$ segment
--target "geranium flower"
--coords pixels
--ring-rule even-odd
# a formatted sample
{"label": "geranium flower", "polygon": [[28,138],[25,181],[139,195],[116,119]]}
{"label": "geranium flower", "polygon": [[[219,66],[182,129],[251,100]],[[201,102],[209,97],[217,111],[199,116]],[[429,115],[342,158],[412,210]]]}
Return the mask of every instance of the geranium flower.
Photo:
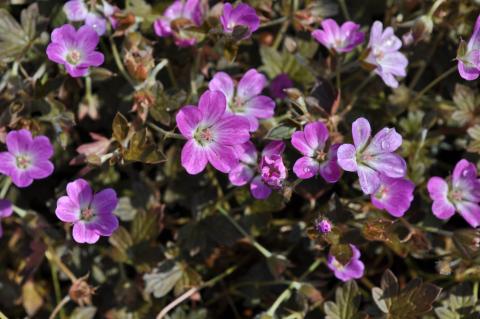
{"label": "geranium flower", "polygon": [[359,30],[361,26],[350,21],[343,23],[341,28],[334,19],[327,19],[322,21],[322,29],[317,29],[312,32],[312,35],[314,39],[329,49],[340,53],[349,52],[364,41],[365,34]]}
{"label": "geranium flower", "polygon": [[341,170],[337,162],[337,152],[339,144],[332,145],[326,153],[326,146],[329,136],[328,130],[324,123],[320,122],[306,124],[304,131],[298,131],[293,133],[291,140],[293,146],[305,156],[296,161],[293,168],[294,173],[301,179],[307,179],[315,176],[319,174],[329,183],[336,183],[340,178],[341,174]]}
{"label": "geranium flower", "polygon": [[273,116],[275,107],[275,103],[269,96],[260,95],[267,84],[267,80],[265,76],[254,69],[249,69],[243,76],[236,87],[231,77],[227,74],[223,72],[217,72],[209,83],[209,89],[220,91],[225,95],[228,105],[227,112],[241,116],[247,119],[250,124],[250,132],[257,131],[259,124],[258,119],[267,119]]}
{"label": "geranium flower", "polygon": [[66,15],[68,20],[73,22],[82,21],[86,19],[88,13],[88,9],[87,6],[83,0],[70,0],[65,3],[63,7],[63,10]]}
{"label": "geranium flower", "polygon": [[380,176],[382,174],[392,178],[400,178],[406,175],[406,164],[403,158],[394,153],[402,144],[402,137],[396,132],[394,128],[383,128],[370,140],[371,128],[369,122],[364,118],[360,118],[352,123],[352,133],[354,144],[342,144],[337,151],[338,163],[342,169],[352,172],[357,172],[362,191],[366,194],[371,194],[376,192],[381,185]]}
{"label": "geranium flower", "polygon": [[[12,204],[9,200],[3,199],[1,199],[0,202],[0,220],[11,216],[13,212],[13,208]],[[3,235],[3,229],[0,222],[0,239]]]}
{"label": "geranium flower", "polygon": [[287,176],[287,170],[283,162],[282,155],[286,145],[280,141],[273,141],[268,144],[263,151],[261,160],[259,166],[259,175],[253,179],[250,185],[250,189],[253,197],[257,199],[264,199],[268,198],[273,190],[279,191],[283,186]]}
{"label": "geranium flower", "polygon": [[66,186],[67,196],[63,196],[58,199],[55,214],[63,222],[73,223],[73,232],[72,230],[73,239],[78,243],[85,243],[92,244],[97,242],[101,236],[111,236],[118,227],[119,223],[118,219],[113,213],[117,206],[118,202],[116,193],[113,189],[108,188],[94,194],[88,182],[83,179],[78,179],[69,183]]}
{"label": "geranium flower", "polygon": [[177,0],[166,9],[162,17],[158,19],[154,22],[154,30],[158,37],[168,37],[173,35],[177,46],[186,47],[194,45],[198,40],[190,37],[182,31],[182,28],[186,26],[199,26],[203,23],[205,11],[206,11],[202,4],[201,0]]}
{"label": "geranium flower", "polygon": [[408,61],[404,54],[398,51],[402,47],[402,42],[394,33],[393,28],[388,27],[383,30],[383,24],[379,21],[375,21],[371,29],[370,38],[368,47],[369,53],[365,60],[368,63],[375,67],[375,73],[380,76],[387,86],[394,88],[398,87],[398,82],[396,77],[406,77],[406,68],[408,65]]}
{"label": "geranium flower", "polygon": [[235,8],[229,3],[225,3],[223,9],[223,13],[220,19],[224,32],[228,34],[231,34],[237,26],[241,26],[245,28],[245,32],[242,37],[243,39],[249,38],[253,32],[254,32],[259,28],[260,24],[260,20],[254,8],[246,4],[242,3],[238,4]]}
{"label": "geranium flower", "polygon": [[100,36],[102,36],[106,31],[107,23],[106,19],[95,13],[88,13],[85,20],[85,25],[89,26],[93,29],[94,29],[96,33]]}
{"label": "geranium flower", "polygon": [[402,217],[408,209],[414,197],[413,193],[415,186],[410,180],[403,178],[391,178],[382,174],[380,176],[380,185],[376,192],[371,195],[371,202],[377,208],[386,210],[389,214],[395,217]]}
{"label": "geranium flower", "polygon": [[32,138],[31,132],[25,129],[9,132],[6,138],[6,143],[8,151],[0,153],[0,173],[9,176],[15,185],[22,188],[31,185],[34,179],[43,179],[51,175],[54,169],[54,165],[49,160],[53,154],[53,148],[49,139],[45,136],[39,136]]}
{"label": "geranium flower", "polygon": [[233,146],[244,143],[249,140],[248,122],[241,117],[225,113],[226,109],[226,100],[224,95],[218,91],[206,91],[200,98],[198,107],[194,106],[184,106],[177,114],[176,119],[178,127],[182,135],[188,139],[182,150],[181,158],[182,164],[189,174],[197,174],[203,171],[208,162],[221,172],[228,173],[238,162]]}
{"label": "geranium flower", "polygon": [[363,277],[365,267],[363,262],[360,260],[361,254],[357,247],[351,244],[349,245],[352,250],[352,256],[350,260],[347,264],[343,265],[332,255],[328,256],[327,264],[328,268],[334,272],[335,277],[345,282],[354,279],[358,279]]}
{"label": "geranium flower", "polygon": [[475,25],[473,33],[466,46],[462,39],[459,55],[457,56],[458,64],[458,69],[460,76],[466,80],[475,80],[479,77],[480,73],[480,14],[477,18]]}
{"label": "geranium flower", "polygon": [[293,82],[287,74],[282,73],[277,76],[271,81],[269,89],[270,90],[270,94],[273,98],[277,98],[282,99],[286,97],[286,92],[285,94],[284,89],[292,88],[294,84],[293,83]]}
{"label": "geranium flower", "polygon": [[427,186],[430,197],[433,201],[432,210],[434,215],[438,218],[444,220],[448,219],[453,216],[456,210],[473,228],[480,226],[480,181],[477,177],[477,170],[474,164],[462,159],[456,165],[452,175],[451,180],[446,180],[440,177],[435,176],[430,178]]}
{"label": "geranium flower", "polygon": [[67,24],[55,29],[54,29],[51,35],[51,42],[48,46],[46,52],[49,59],[54,62],[64,65],[68,73],[73,77],[79,77],[87,75],[90,66],[100,66],[104,61],[104,56],[101,52],[94,51],[99,42],[99,37],[95,30],[88,26],[81,26],[77,32],[72,25]]}
{"label": "geranium flower", "polygon": [[251,141],[247,141],[247,142],[239,145],[235,145],[235,151],[237,155],[239,162],[229,173],[229,179],[232,184],[236,186],[241,186],[245,185],[252,180],[254,175],[257,164],[258,158],[258,154],[256,149],[254,145]]}

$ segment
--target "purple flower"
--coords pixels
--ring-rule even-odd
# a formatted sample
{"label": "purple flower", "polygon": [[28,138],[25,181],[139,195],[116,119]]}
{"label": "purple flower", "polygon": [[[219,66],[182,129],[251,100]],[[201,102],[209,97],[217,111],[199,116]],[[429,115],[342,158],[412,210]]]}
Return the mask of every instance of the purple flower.
{"label": "purple flower", "polygon": [[100,36],[102,36],[106,31],[106,27],[107,23],[105,19],[99,15],[95,13],[88,13],[88,14],[85,20],[85,25],[89,26],[93,29],[94,29],[96,33]]}
{"label": "purple flower", "polygon": [[337,151],[338,163],[342,169],[352,172],[357,172],[362,191],[366,194],[372,194],[376,192],[381,185],[380,175],[382,174],[392,178],[400,178],[406,175],[406,164],[403,158],[394,153],[402,144],[402,137],[396,132],[394,128],[383,128],[370,140],[371,128],[369,122],[364,118],[358,118],[352,125],[352,133],[354,144],[342,144]]}
{"label": "purple flower", "polygon": [[66,15],[68,20],[74,22],[78,21],[82,21],[86,19],[88,13],[88,9],[86,5],[83,0],[70,0],[65,3],[63,7],[63,10]]}
{"label": "purple flower", "polygon": [[168,37],[173,35],[177,46],[186,47],[194,45],[197,41],[195,38],[191,38],[187,35],[183,33],[180,25],[180,30],[174,23],[181,20],[184,25],[186,20],[197,27],[203,23],[205,11],[201,0],[177,0],[166,9],[162,17],[158,19],[154,22],[154,30],[158,37]]}
{"label": "purple flower", "polygon": [[427,186],[430,197],[433,201],[432,210],[434,214],[437,218],[445,220],[453,216],[456,210],[473,228],[480,226],[480,181],[477,177],[477,170],[474,164],[462,159],[456,165],[452,175],[451,180],[446,180],[440,177],[431,177]]}
{"label": "purple flower", "polygon": [[256,176],[251,182],[250,187],[251,192],[254,198],[259,199],[264,199],[268,198],[273,190],[280,190],[283,186],[285,180],[287,176],[287,170],[283,162],[282,155],[286,145],[280,141],[273,141],[266,146],[262,153],[262,158],[259,165],[259,171],[260,175]]}
{"label": "purple flower", "polygon": [[246,4],[242,3],[238,4],[235,8],[229,3],[225,3],[222,16],[220,17],[220,21],[223,27],[224,33],[230,34],[234,31],[235,27],[240,26],[246,28],[246,31],[242,38],[243,39],[249,38],[253,32],[254,32],[259,28],[260,24],[260,20],[254,8]]}
{"label": "purple flower", "polygon": [[395,217],[402,217],[408,209],[414,197],[413,193],[415,186],[410,180],[403,178],[391,178],[381,174],[380,177],[380,185],[376,192],[371,195],[371,201],[373,205],[379,209],[384,209],[391,215]]}
{"label": "purple flower", "polygon": [[235,151],[234,146],[244,143],[249,140],[248,123],[246,120],[240,117],[226,113],[226,102],[225,97],[220,91],[206,91],[200,98],[198,107],[192,106],[184,106],[177,114],[176,119],[178,127],[182,135],[188,139],[182,150],[181,156],[182,166],[186,169],[189,174],[197,174],[203,171],[208,162],[221,172],[227,173],[238,164],[238,160]]}
{"label": "purple flower", "polygon": [[362,277],[364,273],[364,268],[365,268],[363,263],[360,259],[361,254],[357,247],[351,244],[349,245],[352,250],[352,256],[350,260],[346,265],[342,265],[333,255],[328,255],[327,265],[334,273],[335,277],[345,282],[352,279],[358,279]]}
{"label": "purple flower", "polygon": [[250,132],[257,131],[259,124],[258,119],[265,119],[273,117],[275,106],[275,102],[269,97],[260,94],[267,84],[267,80],[265,76],[254,69],[249,69],[243,76],[236,87],[231,77],[227,74],[223,72],[217,72],[209,84],[209,89],[220,91],[225,95],[228,105],[227,112],[241,116],[247,119],[250,124]]}
{"label": "purple flower", "polygon": [[349,52],[364,41],[365,34],[359,30],[361,26],[350,21],[343,23],[341,27],[332,19],[325,19],[321,24],[323,29],[317,29],[312,32],[314,39],[329,49],[338,52]]}
{"label": "purple flower", "polygon": [[368,47],[369,53],[365,61],[375,67],[375,73],[380,76],[387,86],[394,88],[398,87],[398,82],[395,76],[402,77],[406,77],[406,68],[409,62],[403,53],[399,52],[403,42],[394,34],[393,28],[388,27],[383,31],[383,25],[380,21],[375,21],[371,29],[370,38]]}
{"label": "purple flower", "polygon": [[254,145],[251,141],[247,141],[247,142],[239,145],[235,145],[234,148],[239,162],[229,173],[229,179],[232,184],[236,186],[241,186],[245,185],[252,180],[255,173],[258,157],[257,151]]}
{"label": "purple flower", "polygon": [[49,160],[53,154],[53,148],[49,139],[45,136],[39,136],[32,138],[31,132],[25,129],[16,131],[12,131],[7,134],[6,143],[8,151],[0,153],[0,173],[9,176],[17,187],[26,187],[30,185],[34,179],[43,179],[51,175],[54,169],[54,165]]}
{"label": "purple flower", "polygon": [[55,29],[54,29],[51,35],[51,42],[48,46],[46,52],[51,61],[64,65],[68,73],[73,77],[78,77],[85,76],[88,72],[90,66],[100,66],[104,61],[104,55],[94,50],[99,42],[99,35],[89,26],[81,26],[77,32],[72,25],[67,24]]}
{"label": "purple flower", "polygon": [[460,56],[457,56],[458,64],[458,69],[460,76],[466,80],[475,80],[479,77],[480,73],[480,14],[477,18],[475,25],[473,33],[467,45],[462,40],[461,46],[463,52],[460,52]]}
{"label": "purple flower", "polygon": [[108,18],[111,24],[113,29],[117,29],[116,28],[118,24],[118,20],[115,17],[115,13],[121,10],[116,6],[113,6],[107,2],[105,1],[103,1],[102,11],[103,11],[104,16]]}
{"label": "purple flower", "polygon": [[320,219],[315,222],[315,229],[319,232],[323,234],[329,233],[332,229],[332,226],[330,222],[326,219]]}
{"label": "purple flower", "polygon": [[301,179],[308,179],[319,174],[329,183],[336,183],[340,178],[341,174],[341,170],[337,162],[337,151],[340,145],[336,143],[330,147],[328,152],[325,152],[326,146],[329,136],[328,130],[324,123],[320,122],[314,122],[306,125],[303,131],[294,132],[291,139],[293,146],[305,156],[296,161],[293,168],[294,173]]}
{"label": "purple flower", "polygon": [[270,86],[270,93],[273,98],[275,98],[284,99],[286,96],[286,92],[285,94],[284,89],[292,88],[294,84],[287,74],[282,73],[277,76],[271,81]]}
{"label": "purple flower", "polygon": [[[0,202],[0,221],[4,218],[9,217],[11,216],[13,212],[13,208],[12,204],[9,200],[3,199],[1,199]],[[3,235],[3,229],[0,222],[0,239]]]}
{"label": "purple flower", "polygon": [[119,223],[117,218],[113,213],[118,203],[116,192],[112,189],[108,188],[94,194],[88,182],[83,179],[78,179],[69,183],[66,186],[67,196],[63,196],[58,199],[55,214],[63,222],[73,223],[73,239],[78,243],[85,243],[92,244],[97,242],[100,236],[111,236],[118,227]]}

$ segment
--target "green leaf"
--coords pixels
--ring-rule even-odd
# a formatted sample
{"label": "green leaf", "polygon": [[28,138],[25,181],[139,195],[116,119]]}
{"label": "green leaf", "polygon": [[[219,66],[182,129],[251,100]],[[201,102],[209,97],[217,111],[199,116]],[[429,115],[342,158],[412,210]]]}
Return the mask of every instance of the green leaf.
{"label": "green leaf", "polygon": [[171,291],[182,277],[183,273],[182,268],[179,264],[174,262],[170,260],[168,260],[161,263],[158,268],[151,273],[145,274],[143,277],[146,286],[144,290],[148,293],[153,293],[154,297],[159,298],[163,297]]}
{"label": "green leaf", "polygon": [[267,139],[274,140],[281,140],[290,139],[292,134],[296,131],[296,128],[283,125],[281,125],[273,128],[268,132],[265,138]]}
{"label": "green leaf", "polygon": [[136,216],[131,225],[131,234],[133,242],[137,243],[155,238],[159,234],[158,219],[158,215],[155,210],[150,210],[146,212],[144,211],[139,211]]}
{"label": "green leaf", "polygon": [[113,121],[112,125],[113,137],[118,143],[123,144],[124,140],[127,138],[129,130],[129,124],[127,120],[121,113],[117,112]]}
{"label": "green leaf", "polygon": [[148,164],[156,164],[161,162],[165,159],[162,153],[158,149],[151,135],[148,130],[145,128],[133,134],[127,149],[124,153],[123,156],[125,160],[142,162]]}
{"label": "green leaf", "polygon": [[342,287],[337,287],[335,296],[335,302],[327,301],[324,305],[324,310],[326,314],[326,319],[352,319],[357,318],[358,314],[358,310],[360,299],[360,295],[357,284],[354,280],[350,280]]}

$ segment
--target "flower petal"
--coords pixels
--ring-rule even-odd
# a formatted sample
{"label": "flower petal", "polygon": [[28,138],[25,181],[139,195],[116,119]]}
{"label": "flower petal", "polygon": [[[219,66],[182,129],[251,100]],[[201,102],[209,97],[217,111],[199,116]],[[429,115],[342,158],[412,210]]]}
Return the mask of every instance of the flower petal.
{"label": "flower petal", "polygon": [[215,141],[221,144],[231,145],[235,145],[240,144],[247,142],[250,138],[249,129],[250,125],[246,119],[242,117],[233,115],[228,115],[223,117],[213,126],[215,137]]}
{"label": "flower petal", "polygon": [[265,76],[257,71],[256,69],[249,69],[244,75],[239,82],[237,88],[237,95],[242,101],[246,101],[250,99],[255,96],[259,95],[267,84],[267,80]]}
{"label": "flower petal", "polygon": [[208,90],[204,92],[200,98],[198,108],[202,114],[202,118],[206,125],[211,125],[217,122],[224,115],[226,108],[226,99],[223,93],[219,91],[212,91]]}
{"label": "flower petal", "polygon": [[236,186],[242,186],[247,184],[252,178],[254,174],[254,170],[247,165],[240,162],[237,166],[232,169],[229,173],[229,179],[232,184]]}
{"label": "flower petal", "polygon": [[0,155],[0,173],[11,177],[12,171],[17,170],[15,157],[10,153],[8,152],[1,152]]}
{"label": "flower petal", "polygon": [[82,179],[76,179],[75,181],[68,183],[66,189],[68,197],[77,205],[82,209],[88,208],[93,198],[92,190],[90,186],[86,180]]}
{"label": "flower petal", "polygon": [[77,202],[72,201],[70,197],[66,196],[61,196],[57,201],[57,206],[55,212],[57,218],[64,222],[69,222],[73,223],[79,220],[81,216],[81,212],[80,207]]}
{"label": "flower petal", "polygon": [[320,165],[317,161],[310,157],[304,156],[296,161],[294,165],[293,170],[297,177],[301,179],[308,179],[317,175],[319,172]]}
{"label": "flower petal", "polygon": [[49,161],[44,159],[37,159],[33,160],[32,165],[28,170],[27,168],[27,172],[30,177],[34,179],[43,179],[49,176],[53,173],[54,169],[54,165]]}
{"label": "flower petal", "polygon": [[480,224],[480,206],[476,203],[469,202],[465,201],[462,202],[457,204],[456,204],[459,214],[474,228],[478,227]]}
{"label": "flower petal", "polygon": [[182,135],[187,138],[193,138],[194,133],[202,119],[202,114],[197,107],[191,106],[184,106],[179,111],[176,116],[176,122],[179,129]]}
{"label": "flower petal", "polygon": [[328,129],[323,122],[316,122],[307,124],[304,129],[305,137],[306,142],[307,142],[311,149],[316,150],[323,150],[324,146],[329,137],[329,133]]}
{"label": "flower petal", "polygon": [[372,155],[389,152],[393,152],[397,150],[401,146],[402,142],[402,136],[396,132],[395,128],[384,128],[378,132],[372,139],[365,152]]}
{"label": "flower petal", "polygon": [[207,164],[206,150],[200,146],[193,140],[189,140],[184,146],[181,153],[181,161],[182,165],[186,170],[189,174],[194,175],[199,173],[204,170]]}
{"label": "flower petal", "polygon": [[30,176],[27,171],[18,169],[13,169],[11,172],[10,176],[12,180],[13,184],[20,188],[24,188],[29,186],[32,184],[33,180]]}
{"label": "flower petal", "polygon": [[100,236],[97,234],[95,230],[89,228],[84,222],[80,221],[74,224],[72,233],[73,237],[74,240],[78,243],[86,243],[91,244],[95,243],[99,240]]}
{"label": "flower petal", "polygon": [[251,193],[254,198],[262,200],[268,198],[270,195],[272,191],[267,185],[263,183],[260,176],[256,176],[253,180],[250,185],[250,189]]}
{"label": "flower petal", "polygon": [[235,87],[232,79],[227,73],[223,72],[217,72],[209,83],[209,89],[213,91],[218,91],[222,92],[225,96],[227,101],[228,102],[232,101]]}
{"label": "flower petal", "polygon": [[374,156],[366,161],[365,162],[371,167],[381,173],[389,177],[396,178],[400,178],[406,175],[406,163],[404,159],[397,154],[393,153],[382,153]]}
{"label": "flower petal", "polygon": [[33,137],[33,141],[29,148],[30,154],[34,156],[37,159],[48,159],[53,156],[53,151],[54,153],[53,147],[49,139],[45,136],[38,136],[34,138]]}
{"label": "flower petal", "polygon": [[380,185],[379,173],[367,166],[363,165],[358,165],[358,167],[357,171],[359,178],[359,182],[362,190],[366,195],[376,192]]}
{"label": "flower petal", "polygon": [[295,148],[303,154],[303,155],[312,157],[314,155],[315,151],[307,142],[305,138],[305,133],[302,131],[297,131],[293,133],[291,138],[291,142],[294,147]]}
{"label": "flower petal", "polygon": [[282,141],[271,141],[265,146],[262,152],[262,157],[266,156],[279,155],[280,155],[284,152],[285,148],[285,143]]}
{"label": "flower petal", "polygon": [[12,203],[8,200],[4,199],[0,199],[0,218],[4,218],[9,217],[11,216],[13,212],[13,208]]}
{"label": "flower petal", "polygon": [[119,224],[118,218],[115,215],[111,214],[103,214],[98,216],[97,216],[94,222],[89,223],[87,227],[102,236],[111,236],[116,229],[118,228]]}
{"label": "flower petal", "polygon": [[339,165],[343,170],[353,172],[357,171],[358,167],[356,160],[356,150],[354,145],[350,144],[344,144],[339,147],[337,152],[338,162]]}
{"label": "flower petal", "polygon": [[238,165],[238,160],[236,156],[234,148],[231,146],[215,144],[211,144],[207,149],[207,153],[206,153],[209,163],[213,166],[218,170],[224,173],[227,173],[231,171],[231,169]]}
{"label": "flower petal", "polygon": [[369,123],[367,119],[363,118],[359,118],[353,122],[352,125],[352,135],[355,147],[357,149],[360,151],[365,147],[371,135],[371,128]]}
{"label": "flower petal", "polygon": [[33,140],[32,137],[31,132],[25,129],[23,129],[16,131],[12,131],[7,134],[6,141],[8,151],[14,155],[21,153],[22,154],[28,153],[31,144]]}
{"label": "flower petal", "polygon": [[115,191],[111,188],[107,188],[95,194],[94,194],[92,202],[90,207],[95,211],[95,215],[106,215],[112,214],[116,207],[117,207],[118,201],[117,195]]}

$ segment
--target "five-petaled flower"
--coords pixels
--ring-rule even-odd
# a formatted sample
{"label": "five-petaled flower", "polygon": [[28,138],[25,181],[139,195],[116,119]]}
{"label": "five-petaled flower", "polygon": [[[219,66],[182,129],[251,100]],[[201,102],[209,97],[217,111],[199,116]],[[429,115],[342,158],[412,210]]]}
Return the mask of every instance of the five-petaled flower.
{"label": "five-petaled flower", "polygon": [[252,33],[258,29],[260,25],[260,20],[254,8],[246,4],[242,3],[238,4],[235,8],[229,3],[224,3],[223,13],[220,19],[223,29],[225,33],[229,34],[233,33],[236,27],[241,27],[245,28],[241,35],[241,39],[245,39],[250,37]]}
{"label": "five-petaled flower", "polygon": [[336,183],[340,178],[341,174],[341,170],[337,162],[337,152],[339,144],[332,144],[327,151],[327,142],[329,138],[328,128],[321,122],[314,122],[306,125],[303,131],[298,131],[293,133],[291,140],[293,146],[305,156],[296,161],[293,168],[294,173],[301,179],[307,179],[320,174],[327,183]]}
{"label": "five-petaled flower", "polygon": [[447,180],[436,176],[430,178],[427,186],[430,197],[433,201],[432,210],[434,215],[440,219],[445,220],[453,216],[456,210],[473,228],[480,226],[480,181],[477,177],[477,170],[474,164],[462,159],[455,166],[451,179]]}
{"label": "five-petaled flower", "polygon": [[394,128],[383,128],[370,140],[371,128],[369,122],[364,118],[360,118],[352,123],[352,133],[354,145],[350,144],[342,144],[337,151],[338,163],[342,169],[352,172],[357,172],[362,191],[366,194],[372,194],[376,192],[381,184],[380,175],[382,174],[392,178],[401,178],[405,176],[406,172],[406,164],[403,158],[394,152],[402,145],[402,136],[398,134]]}
{"label": "five-petaled flower", "polygon": [[458,64],[458,69],[460,76],[466,80],[470,81],[475,80],[479,77],[480,73],[480,14],[477,18],[475,25],[473,33],[467,44],[462,40],[459,52],[457,56]]}
{"label": "five-petaled flower", "polygon": [[97,242],[101,236],[111,236],[118,227],[119,223],[118,219],[113,213],[117,206],[118,201],[116,193],[113,189],[108,188],[94,194],[88,182],[83,179],[78,179],[69,183],[66,186],[67,196],[63,196],[58,199],[55,214],[62,222],[73,223],[73,239],[78,243],[85,243],[92,244]]}
{"label": "five-petaled flower", "polygon": [[248,130],[249,126],[248,121],[241,117],[226,113],[226,101],[225,97],[221,92],[207,90],[200,98],[198,107],[194,106],[185,106],[177,113],[176,120],[179,129],[182,135],[188,139],[182,150],[181,157],[182,166],[186,169],[189,174],[197,174],[204,170],[208,162],[221,172],[227,173],[238,164],[238,160],[233,146],[245,143],[250,137]]}
{"label": "five-petaled flower", "polygon": [[240,80],[236,88],[232,79],[229,75],[223,72],[217,72],[209,83],[209,89],[220,91],[225,95],[228,105],[227,112],[241,116],[247,119],[250,124],[250,131],[257,131],[259,124],[258,119],[267,119],[273,117],[275,106],[275,102],[269,97],[260,94],[267,84],[267,80],[265,76],[254,69],[249,69]]}
{"label": "five-petaled flower", "polygon": [[379,75],[385,83],[387,85],[393,88],[399,87],[396,77],[406,77],[406,68],[408,65],[408,61],[404,54],[398,51],[402,45],[402,41],[395,35],[392,27],[388,27],[383,30],[383,24],[379,21],[375,21],[371,29],[370,37],[368,47],[368,55],[364,61],[375,67],[375,73]]}
{"label": "five-petaled flower", "polygon": [[331,253],[328,257],[327,264],[328,268],[334,272],[335,277],[345,282],[352,279],[358,279],[362,277],[364,273],[364,263],[360,260],[361,254],[357,247],[351,244],[350,243],[350,247],[352,251],[352,256],[348,263],[344,265],[337,260]]}
{"label": "five-petaled flower", "polygon": [[197,39],[192,37],[187,33],[185,33],[183,29],[193,26],[199,27],[203,22],[206,9],[203,5],[201,0],[177,0],[167,8],[162,17],[157,19],[154,23],[154,30],[157,36],[162,37],[168,37],[173,35],[176,45],[182,47],[186,47],[194,45],[197,41]]}
{"label": "five-petaled flower", "polygon": [[76,22],[85,20],[89,11],[88,10],[87,6],[84,1],[85,0],[70,0],[65,3],[63,7],[63,10],[66,15],[67,19],[70,21]]}
{"label": "five-petaled flower", "polygon": [[30,185],[34,179],[43,179],[51,175],[54,169],[54,165],[49,160],[53,154],[53,148],[49,139],[45,136],[32,137],[31,132],[25,129],[9,132],[6,138],[7,152],[0,153],[0,173],[9,176],[17,187],[26,187]]}
{"label": "five-petaled flower", "polygon": [[69,23],[58,28],[54,29],[51,35],[51,42],[48,46],[46,52],[49,59],[54,62],[64,65],[68,73],[73,77],[81,77],[87,75],[90,66],[100,66],[104,61],[104,56],[101,52],[94,51],[99,42],[99,36],[95,30],[89,26],[84,25],[77,30]]}
{"label": "five-petaled flower", "polygon": [[[8,200],[4,199],[0,199],[0,220],[1,222],[1,219],[6,218],[11,216],[13,212],[13,208],[12,203]],[[0,222],[0,238],[3,236],[3,229]]]}
{"label": "five-petaled flower", "polygon": [[380,173],[380,185],[376,192],[371,195],[371,202],[377,208],[386,210],[389,214],[395,217],[402,217],[409,208],[414,197],[413,193],[415,186],[411,181],[405,178],[391,178]]}
{"label": "five-petaled flower", "polygon": [[348,21],[339,26],[335,20],[331,19],[322,20],[322,29],[317,29],[312,32],[312,35],[314,39],[329,49],[340,53],[349,52],[364,41],[365,36],[363,32],[359,31],[360,25],[353,23],[355,22]]}

